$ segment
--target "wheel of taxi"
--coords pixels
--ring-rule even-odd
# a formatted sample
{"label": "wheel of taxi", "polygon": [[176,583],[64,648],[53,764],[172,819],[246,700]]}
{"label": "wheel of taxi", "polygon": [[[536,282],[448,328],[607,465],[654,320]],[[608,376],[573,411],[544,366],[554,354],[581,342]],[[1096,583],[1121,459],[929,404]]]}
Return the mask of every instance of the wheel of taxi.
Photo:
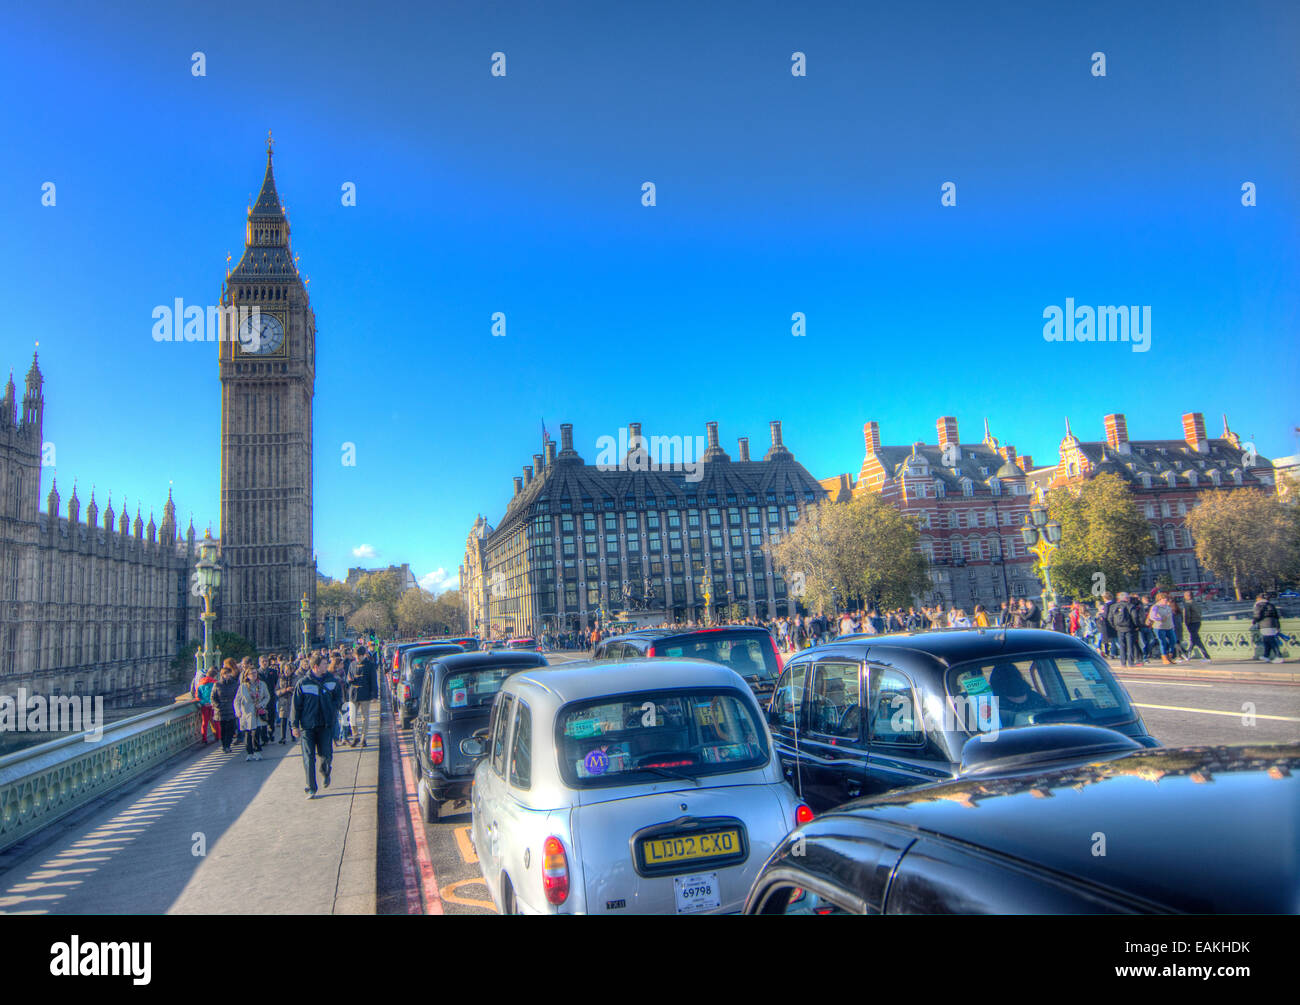
{"label": "wheel of taxi", "polygon": [[422,779],[417,788],[418,803],[421,809],[423,818],[426,823],[438,823],[440,812],[440,803],[432,795]]}
{"label": "wheel of taxi", "polygon": [[508,876],[503,876],[503,892],[502,896],[503,914],[510,915],[514,915],[519,914],[517,902],[513,888]]}

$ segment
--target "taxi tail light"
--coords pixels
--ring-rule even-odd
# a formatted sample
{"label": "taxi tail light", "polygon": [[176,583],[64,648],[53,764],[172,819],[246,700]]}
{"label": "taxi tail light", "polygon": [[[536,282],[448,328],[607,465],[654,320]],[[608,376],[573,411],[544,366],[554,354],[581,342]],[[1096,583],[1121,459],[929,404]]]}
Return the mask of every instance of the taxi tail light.
{"label": "taxi tail light", "polygon": [[648,649],[646,653],[647,658],[653,657],[657,654],[655,652],[655,648],[652,644]]}
{"label": "taxi tail light", "polygon": [[542,865],[543,888],[547,902],[558,906],[566,901],[569,891],[569,874],[565,849],[561,840],[554,836],[549,836],[544,843]]}
{"label": "taxi tail light", "polygon": [[801,803],[796,806],[795,816],[796,824],[801,825],[809,822],[814,819],[814,814],[811,808],[805,804]]}
{"label": "taxi tail light", "polygon": [[405,701],[409,700],[410,696],[410,687],[409,683],[404,683],[402,686],[402,700]]}
{"label": "taxi tail light", "polygon": [[430,734],[429,745],[430,762],[434,765],[439,765],[443,763],[444,757],[444,746],[442,736],[437,733]]}

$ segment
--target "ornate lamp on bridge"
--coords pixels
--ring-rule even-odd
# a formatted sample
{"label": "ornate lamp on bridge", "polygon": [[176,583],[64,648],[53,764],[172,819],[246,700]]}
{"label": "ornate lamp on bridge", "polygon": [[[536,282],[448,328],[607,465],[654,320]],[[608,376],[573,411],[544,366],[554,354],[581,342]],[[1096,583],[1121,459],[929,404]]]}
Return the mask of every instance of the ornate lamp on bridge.
{"label": "ornate lamp on bridge", "polygon": [[1027,548],[1035,554],[1043,571],[1046,585],[1042,595],[1042,605],[1045,612],[1050,598],[1054,595],[1050,577],[1052,557],[1061,538],[1061,527],[1058,521],[1048,519],[1047,507],[1041,503],[1033,503],[1025,520],[1025,524],[1021,529],[1022,538]]}
{"label": "ornate lamp on bridge", "polygon": [[303,624],[303,652],[306,656],[309,651],[309,627],[311,615],[310,605],[307,593],[304,592],[301,603],[301,616]]}
{"label": "ornate lamp on bridge", "polygon": [[701,583],[702,592],[705,603],[704,616],[706,625],[711,625],[712,621],[711,606],[711,602],[713,583],[710,571],[706,570]]}
{"label": "ornate lamp on bridge", "polygon": [[213,610],[213,600],[220,585],[221,571],[218,559],[218,545],[211,537],[210,529],[205,531],[204,538],[200,545],[200,557],[196,568],[200,595],[204,601],[204,612],[202,616],[204,627],[203,654],[203,665],[205,670],[211,671],[213,667],[213,629],[216,616]]}

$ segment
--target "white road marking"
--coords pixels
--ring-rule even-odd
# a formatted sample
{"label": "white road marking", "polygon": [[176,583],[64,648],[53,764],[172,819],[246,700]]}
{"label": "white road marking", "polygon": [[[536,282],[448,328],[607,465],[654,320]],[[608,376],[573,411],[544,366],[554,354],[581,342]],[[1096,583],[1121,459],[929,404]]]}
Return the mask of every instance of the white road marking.
{"label": "white road marking", "polygon": [[1154,686],[1169,686],[1209,688],[1215,686],[1207,683],[1192,683],[1144,680],[1120,678],[1127,683]]}
{"label": "white road marking", "polygon": [[[1201,713],[1242,718],[1248,714],[1243,711],[1225,711],[1183,707],[1135,703],[1136,707],[1150,709]],[[1289,722],[1300,722],[1300,717],[1267,715],[1255,713],[1252,718]]]}

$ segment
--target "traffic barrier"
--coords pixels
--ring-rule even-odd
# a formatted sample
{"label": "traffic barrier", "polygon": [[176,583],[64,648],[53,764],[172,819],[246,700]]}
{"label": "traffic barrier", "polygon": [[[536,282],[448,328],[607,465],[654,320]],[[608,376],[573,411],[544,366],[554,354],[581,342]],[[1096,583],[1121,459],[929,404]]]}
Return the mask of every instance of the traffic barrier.
{"label": "traffic barrier", "polygon": [[200,720],[197,701],[189,700],[124,719],[104,727],[101,738],[87,742],[84,734],[63,737],[0,757],[0,851],[10,846],[194,745],[199,739]]}
{"label": "traffic barrier", "polygon": [[[1244,661],[1263,657],[1262,637],[1258,629],[1247,619],[1216,619],[1202,622],[1199,629],[1200,636],[1212,658]],[[1281,656],[1288,659],[1299,646],[1295,640],[1300,639],[1300,618],[1286,618],[1280,620],[1280,630],[1282,634],[1291,638],[1292,642],[1281,641]],[[1184,630],[1184,643],[1190,640]]]}

